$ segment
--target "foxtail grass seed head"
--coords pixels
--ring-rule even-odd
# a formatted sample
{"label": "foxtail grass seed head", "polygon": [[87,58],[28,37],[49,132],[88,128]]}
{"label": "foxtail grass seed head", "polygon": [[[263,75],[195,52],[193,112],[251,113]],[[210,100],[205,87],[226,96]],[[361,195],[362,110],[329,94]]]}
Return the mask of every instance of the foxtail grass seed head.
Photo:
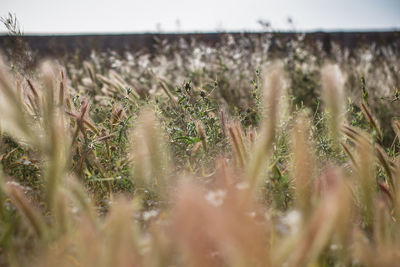
{"label": "foxtail grass seed head", "polygon": [[[229,196],[229,191],[219,190],[204,193],[204,189],[190,182],[183,182],[178,187],[173,203],[172,226],[171,234],[176,237],[175,240],[178,244],[179,249],[188,256],[188,262],[193,266],[220,266],[221,261],[228,264],[240,263],[243,266],[261,266],[268,262],[269,256],[266,237],[268,237],[267,223],[264,221],[257,222],[248,211],[252,211],[257,214],[258,208],[247,201],[245,206],[241,195],[233,195]],[[216,251],[220,255],[218,258],[208,257],[204,257],[209,250]]]}
{"label": "foxtail grass seed head", "polygon": [[387,181],[390,186],[391,190],[395,191],[395,185],[393,175],[393,163],[387,154],[383,149],[382,147],[377,144],[375,146],[375,150],[378,161],[379,165],[380,164],[384,171],[385,172]]}
{"label": "foxtail grass seed head", "polygon": [[371,229],[373,221],[373,217],[375,195],[376,181],[374,173],[374,165],[375,161],[373,148],[370,140],[365,138],[361,137],[357,139],[357,164],[358,168],[356,169],[358,178],[358,183],[360,195],[359,194],[362,214],[366,229]]}
{"label": "foxtail grass seed head", "polygon": [[133,163],[133,175],[135,179],[134,183],[139,182],[139,184],[149,186],[157,191],[158,190],[163,191],[166,189],[168,172],[170,165],[168,152],[165,146],[163,130],[156,117],[152,108],[146,106],[142,111],[131,136]]}
{"label": "foxtail grass seed head", "polygon": [[300,224],[301,229],[293,236],[289,236],[284,238],[273,255],[273,266],[278,266],[282,265],[289,266],[305,266],[317,262],[318,255],[328,246],[335,234],[339,234],[343,237],[343,233],[349,232],[340,232],[348,229],[350,220],[350,202],[351,198],[341,175],[341,172],[335,169],[328,169],[323,178],[327,180],[326,183],[329,184],[319,204],[313,211],[310,217],[302,224]]}
{"label": "foxtail grass seed head", "polygon": [[139,252],[137,247],[138,245],[134,233],[136,232],[135,227],[136,226],[133,222],[133,217],[135,213],[134,206],[132,202],[126,199],[118,199],[114,205],[110,213],[107,217],[104,228],[104,244],[107,248],[102,255],[102,261],[107,266],[115,265],[116,266],[132,266],[140,262]]}
{"label": "foxtail grass seed head", "polygon": [[339,143],[340,131],[344,121],[344,79],[341,71],[338,65],[326,64],[321,71],[321,79],[323,91],[322,92],[322,98],[324,99],[325,107],[329,120],[329,128],[331,136],[336,147]]}
{"label": "foxtail grass seed head", "polygon": [[243,139],[243,135],[240,124],[236,122],[234,123],[230,123],[227,128],[228,128],[229,139],[234,153],[234,157],[236,161],[241,168],[243,168],[247,162],[247,151],[246,146]]}
{"label": "foxtail grass seed head", "polygon": [[280,62],[275,62],[266,70],[263,87],[263,103],[265,111],[262,118],[260,134],[256,143],[254,152],[248,166],[248,176],[250,188],[254,189],[254,187],[259,181],[265,166],[269,155],[270,155],[278,123],[281,92],[284,85],[284,77],[283,64]]}
{"label": "foxtail grass seed head", "polygon": [[382,141],[382,132],[378,122],[375,117],[372,113],[370,109],[368,107],[365,102],[361,101],[360,103],[361,109],[364,115],[371,127],[373,131],[373,135],[377,138],[378,141]]}
{"label": "foxtail grass seed head", "polygon": [[292,146],[293,156],[292,166],[293,170],[293,177],[295,185],[295,198],[296,206],[301,210],[305,217],[309,216],[312,210],[312,189],[314,172],[313,168],[314,164],[314,158],[311,144],[309,140],[309,134],[310,130],[308,118],[305,113],[302,113],[297,116],[293,130],[292,137],[293,148]]}
{"label": "foxtail grass seed head", "polygon": [[48,109],[44,112],[44,115],[46,115],[46,112],[52,112],[54,108],[55,103],[56,89],[56,75],[57,67],[54,63],[49,61],[46,61],[41,64],[42,81],[44,90],[45,100],[44,98],[45,103],[45,107]]}
{"label": "foxtail grass seed head", "polygon": [[44,220],[40,213],[31,204],[25,196],[21,190],[19,185],[11,182],[5,185],[5,190],[6,194],[10,197],[13,203],[17,208],[20,213],[26,218],[28,224],[34,232],[38,237],[42,237],[45,235],[45,231],[46,227],[45,228]]}
{"label": "foxtail grass seed head", "polygon": [[398,139],[398,142],[400,142],[400,122],[398,120],[394,120],[392,123],[392,127],[394,130]]}
{"label": "foxtail grass seed head", "polygon": [[[27,107],[22,100],[20,95],[17,94],[17,90],[15,90],[16,82],[8,71],[9,69],[5,64],[0,57],[0,113],[2,114],[0,117],[0,129],[8,134],[18,142],[24,143],[40,149],[42,145],[43,130],[33,118],[33,114],[29,114],[26,110]],[[25,114],[28,113],[28,116]]]}
{"label": "foxtail grass seed head", "polygon": [[94,84],[96,81],[96,79],[95,72],[92,65],[89,62],[85,61],[84,60],[83,65],[84,69]]}

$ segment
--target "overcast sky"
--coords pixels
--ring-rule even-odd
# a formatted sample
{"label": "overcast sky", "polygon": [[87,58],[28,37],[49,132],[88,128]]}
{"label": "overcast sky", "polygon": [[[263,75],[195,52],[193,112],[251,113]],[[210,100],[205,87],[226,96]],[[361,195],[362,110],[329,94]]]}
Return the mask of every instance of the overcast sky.
{"label": "overcast sky", "polygon": [[[20,22],[25,33],[91,33],[144,32],[161,30],[165,32],[186,31],[209,31],[224,30],[228,31],[259,30],[263,28],[256,22],[260,20],[269,21],[274,29],[285,30],[293,28],[287,22],[288,17],[292,18],[295,30],[339,30],[400,29],[400,0],[255,0],[238,1],[234,0],[204,0],[200,1],[188,0],[114,0],[110,1],[94,0],[0,0],[0,16],[5,16],[9,12],[15,13]],[[5,31],[5,27],[1,24],[0,31]]]}

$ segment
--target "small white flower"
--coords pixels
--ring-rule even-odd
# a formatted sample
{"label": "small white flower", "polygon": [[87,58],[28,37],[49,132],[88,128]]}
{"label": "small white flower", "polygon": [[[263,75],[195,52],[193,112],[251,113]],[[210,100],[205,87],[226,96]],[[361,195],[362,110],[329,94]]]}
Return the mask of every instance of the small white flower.
{"label": "small white flower", "polygon": [[145,211],[143,214],[143,218],[146,222],[147,221],[152,218],[157,216],[160,213],[156,210],[152,210],[148,211]]}
{"label": "small white flower", "polygon": [[281,223],[282,224],[278,225],[278,229],[284,234],[294,234],[298,232],[301,220],[301,214],[300,212],[296,210],[293,210],[289,212],[283,217],[282,217],[280,221]]}
{"label": "small white flower", "polygon": [[256,216],[256,212],[252,211],[245,214],[251,218],[255,218]]}
{"label": "small white flower", "polygon": [[208,192],[205,196],[205,199],[214,206],[217,207],[222,205],[225,197],[226,195],[226,191],[219,189],[217,190]]}
{"label": "small white flower", "polygon": [[330,250],[334,251],[338,250],[342,248],[341,245],[337,244],[332,244],[331,243]]}
{"label": "small white flower", "polygon": [[249,186],[250,185],[246,182],[242,182],[237,184],[236,183],[236,188],[239,190],[243,190],[248,188]]}

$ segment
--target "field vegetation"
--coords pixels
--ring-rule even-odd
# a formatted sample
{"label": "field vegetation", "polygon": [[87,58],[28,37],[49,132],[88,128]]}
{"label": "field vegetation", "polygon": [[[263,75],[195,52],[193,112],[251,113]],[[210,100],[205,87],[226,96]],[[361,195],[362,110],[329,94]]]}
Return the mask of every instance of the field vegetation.
{"label": "field vegetation", "polygon": [[[128,52],[123,56],[116,53],[93,53],[89,60],[83,61],[73,55],[64,60],[45,60],[39,65],[31,64],[33,54],[26,45],[4,50],[0,67],[0,265],[11,266],[368,266],[397,266],[400,261],[400,128],[399,113],[400,61],[399,48],[395,46],[378,47],[368,43],[354,51],[341,50],[335,43],[331,54],[309,49],[299,36],[286,45],[289,52],[284,56],[271,53],[269,34],[257,46],[250,49],[245,39],[236,41],[228,37],[221,49],[184,41],[174,45],[163,42],[158,43],[156,55]],[[12,17],[3,19],[16,38],[22,38]]]}

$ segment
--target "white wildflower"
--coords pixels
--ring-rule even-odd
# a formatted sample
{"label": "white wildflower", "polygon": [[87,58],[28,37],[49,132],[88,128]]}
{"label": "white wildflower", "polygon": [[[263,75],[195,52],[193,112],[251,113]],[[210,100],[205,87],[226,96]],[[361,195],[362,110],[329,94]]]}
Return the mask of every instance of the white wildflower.
{"label": "white wildflower", "polygon": [[225,197],[226,195],[226,191],[219,189],[217,190],[208,192],[205,196],[205,199],[209,202],[214,206],[217,207],[222,205]]}

